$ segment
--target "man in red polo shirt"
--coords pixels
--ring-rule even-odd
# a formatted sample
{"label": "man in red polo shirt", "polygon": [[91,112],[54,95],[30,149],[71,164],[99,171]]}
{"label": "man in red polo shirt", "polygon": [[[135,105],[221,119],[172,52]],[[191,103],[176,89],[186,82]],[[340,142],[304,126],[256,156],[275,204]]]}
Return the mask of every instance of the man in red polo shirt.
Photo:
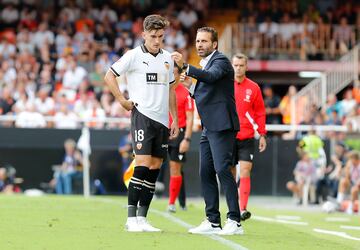
{"label": "man in red polo shirt", "polygon": [[[182,209],[186,209],[185,198],[185,190],[183,184],[184,183],[181,168],[185,160],[185,154],[189,149],[191,139],[193,122],[194,102],[193,98],[190,97],[189,92],[182,84],[179,84],[179,75],[178,70],[175,66],[174,73],[176,81],[174,86],[175,88],[177,104],[178,123],[180,132],[178,137],[172,140],[169,140],[168,147],[170,171],[169,194],[169,201],[168,212],[176,212],[175,201],[179,195],[181,189],[182,193],[182,199],[179,198],[180,205]],[[172,118],[170,115],[170,124],[172,124]]]}
{"label": "man in red polo shirt", "polygon": [[[235,147],[233,156],[234,158],[234,166],[239,162],[240,168],[239,201],[241,216],[241,220],[245,220],[251,218],[251,213],[247,209],[247,205],[251,187],[250,174],[252,167],[255,148],[255,131],[257,131],[260,136],[259,141],[259,151],[263,152],[266,148],[265,109],[260,87],[254,82],[246,77],[247,65],[248,58],[243,54],[235,54],[232,59],[232,63],[235,74],[235,82],[234,84],[236,107],[240,123],[240,130],[237,134]],[[232,170],[234,177],[236,176],[236,168],[233,167]]]}

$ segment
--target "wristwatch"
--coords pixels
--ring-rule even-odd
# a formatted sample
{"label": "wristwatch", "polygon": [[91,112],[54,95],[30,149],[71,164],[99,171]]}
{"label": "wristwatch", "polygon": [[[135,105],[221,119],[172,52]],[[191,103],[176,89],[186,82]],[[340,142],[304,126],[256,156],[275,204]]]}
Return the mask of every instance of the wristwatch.
{"label": "wristwatch", "polygon": [[188,63],[183,63],[182,70],[182,71],[187,70],[188,66],[189,66]]}

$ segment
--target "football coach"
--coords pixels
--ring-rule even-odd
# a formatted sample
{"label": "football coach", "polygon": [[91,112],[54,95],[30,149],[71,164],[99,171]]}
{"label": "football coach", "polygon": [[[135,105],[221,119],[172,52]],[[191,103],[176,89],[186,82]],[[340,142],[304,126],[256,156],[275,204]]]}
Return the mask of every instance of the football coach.
{"label": "football coach", "polygon": [[[184,62],[181,54],[177,52],[172,52],[172,57],[178,66],[183,71],[181,79],[185,87],[187,87],[194,97],[201,120],[203,129],[200,141],[200,172],[202,192],[204,197],[206,216],[208,218],[197,227],[189,230],[190,233],[201,234],[215,234],[226,235],[243,234],[243,230],[240,223],[240,216],[237,187],[230,170],[236,134],[239,129],[239,121],[236,109],[234,94],[234,73],[232,65],[228,58],[217,50],[218,44],[218,35],[216,29],[209,27],[202,27],[197,30],[196,41],[196,47],[198,55],[203,59],[200,62],[202,69],[197,68]],[[225,226],[221,229],[221,221],[219,209],[219,198],[218,185],[216,175],[218,176],[221,186],[225,193],[228,209],[227,220]],[[192,78],[196,78],[196,84],[192,84]]]}

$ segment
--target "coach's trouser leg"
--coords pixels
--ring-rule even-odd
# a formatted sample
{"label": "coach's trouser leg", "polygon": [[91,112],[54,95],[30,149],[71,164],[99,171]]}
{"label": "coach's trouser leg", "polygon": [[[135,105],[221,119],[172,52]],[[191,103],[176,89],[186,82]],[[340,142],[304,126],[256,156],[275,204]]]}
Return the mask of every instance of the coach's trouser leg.
{"label": "coach's trouser leg", "polygon": [[213,159],[211,153],[210,145],[207,137],[206,136],[206,131],[204,128],[200,141],[200,174],[202,190],[203,195],[205,202],[205,209],[206,215],[209,221],[213,223],[220,223],[219,200],[218,185],[216,177],[216,172],[214,168]]}
{"label": "coach's trouser leg", "polygon": [[209,141],[213,159],[216,173],[217,173],[221,186],[224,191],[229,211],[226,217],[239,222],[240,220],[240,213],[238,199],[238,195],[237,186],[234,178],[230,170],[232,163],[232,157],[233,149],[235,141],[236,132],[232,131],[210,132],[208,130],[207,135]]}

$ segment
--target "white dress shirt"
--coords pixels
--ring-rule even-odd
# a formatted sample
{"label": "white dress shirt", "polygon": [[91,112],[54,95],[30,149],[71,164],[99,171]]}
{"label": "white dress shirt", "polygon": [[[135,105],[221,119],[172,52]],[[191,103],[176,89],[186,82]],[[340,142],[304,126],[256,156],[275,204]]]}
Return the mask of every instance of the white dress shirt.
{"label": "white dress shirt", "polygon": [[[201,59],[200,63],[199,63],[203,70],[206,66],[207,64],[208,63],[215,52],[216,51],[215,49],[212,53],[205,58]],[[195,84],[192,84],[188,90],[192,96],[193,95],[194,95],[195,88]],[[186,72],[187,75],[189,71],[189,67],[188,65]]]}

